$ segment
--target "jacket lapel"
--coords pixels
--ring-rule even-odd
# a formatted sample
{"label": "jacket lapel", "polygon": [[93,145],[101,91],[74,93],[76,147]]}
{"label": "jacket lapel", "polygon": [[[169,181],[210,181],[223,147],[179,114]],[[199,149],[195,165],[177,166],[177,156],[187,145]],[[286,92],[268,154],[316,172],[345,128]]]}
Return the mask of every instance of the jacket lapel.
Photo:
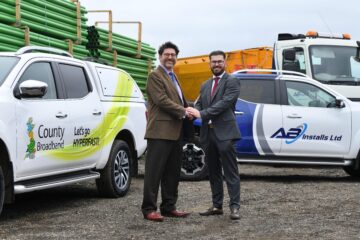
{"label": "jacket lapel", "polygon": [[210,79],[206,82],[207,86],[205,86],[204,90],[204,94],[206,98],[207,102],[206,101],[206,106],[210,105],[211,101],[211,95],[212,83],[212,79]]}
{"label": "jacket lapel", "polygon": [[[179,98],[180,103],[182,103],[181,99],[177,90],[175,86],[172,81],[172,80],[165,70],[166,69],[164,69],[160,66],[159,65],[157,69],[166,80],[166,84],[171,86],[169,87],[172,89],[172,93],[177,96],[178,100]],[[183,96],[181,87],[180,85],[178,81],[177,81],[177,77],[174,73],[177,82],[179,86],[180,87],[181,93]],[[184,100],[184,96],[181,97],[183,97]]]}

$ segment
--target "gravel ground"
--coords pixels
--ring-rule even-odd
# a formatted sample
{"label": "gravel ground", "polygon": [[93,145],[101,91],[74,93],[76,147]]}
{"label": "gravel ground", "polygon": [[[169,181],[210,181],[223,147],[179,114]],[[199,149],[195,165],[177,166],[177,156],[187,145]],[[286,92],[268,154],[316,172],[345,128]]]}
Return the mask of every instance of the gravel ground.
{"label": "gravel ground", "polygon": [[0,239],[186,239],[360,239],[360,203],[360,181],[348,177],[341,169],[333,168],[321,169],[276,167],[252,165],[240,165],[241,179],[241,220],[232,222],[229,218],[229,209],[225,208],[225,214],[221,216],[202,217],[197,213],[211,206],[209,185],[207,181],[195,182],[180,182],[178,208],[193,212],[187,219],[176,219],[166,218],[162,224],[143,220],[140,208],[142,197],[143,175],[133,179],[130,191],[126,197],[117,199],[103,199],[98,197],[95,184],[90,182],[25,194],[17,195],[15,204],[6,205],[0,218]]}

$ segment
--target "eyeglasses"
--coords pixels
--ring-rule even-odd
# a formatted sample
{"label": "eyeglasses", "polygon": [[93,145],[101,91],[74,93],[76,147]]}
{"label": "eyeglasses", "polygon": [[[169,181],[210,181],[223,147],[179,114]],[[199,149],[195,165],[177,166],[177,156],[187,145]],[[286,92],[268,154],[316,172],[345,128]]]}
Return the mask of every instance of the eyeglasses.
{"label": "eyeglasses", "polygon": [[219,64],[220,65],[224,63],[224,61],[223,60],[219,60],[217,61],[211,61],[211,64],[214,65]]}
{"label": "eyeglasses", "polygon": [[163,56],[168,57],[172,56],[170,57],[176,57],[176,54],[174,53],[163,53]]}

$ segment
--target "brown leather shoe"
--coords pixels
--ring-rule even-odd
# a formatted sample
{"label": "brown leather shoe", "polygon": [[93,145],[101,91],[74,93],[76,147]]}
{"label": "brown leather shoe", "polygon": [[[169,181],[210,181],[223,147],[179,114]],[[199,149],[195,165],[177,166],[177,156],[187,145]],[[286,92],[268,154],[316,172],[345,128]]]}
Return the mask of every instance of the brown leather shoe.
{"label": "brown leather shoe", "polygon": [[180,218],[184,218],[188,216],[191,213],[175,210],[173,210],[169,212],[162,212],[162,215],[168,217]]}
{"label": "brown leather shoe", "polygon": [[220,215],[224,214],[223,213],[223,210],[219,208],[213,207],[212,207],[207,210],[203,212],[198,213],[202,216]]}
{"label": "brown leather shoe", "polygon": [[231,208],[230,211],[231,211],[230,218],[232,220],[239,220],[240,218],[240,214],[239,209]]}
{"label": "brown leather shoe", "polygon": [[153,211],[155,212],[151,212],[145,215],[144,214],[144,219],[152,221],[162,222],[164,219],[164,218],[160,213]]}

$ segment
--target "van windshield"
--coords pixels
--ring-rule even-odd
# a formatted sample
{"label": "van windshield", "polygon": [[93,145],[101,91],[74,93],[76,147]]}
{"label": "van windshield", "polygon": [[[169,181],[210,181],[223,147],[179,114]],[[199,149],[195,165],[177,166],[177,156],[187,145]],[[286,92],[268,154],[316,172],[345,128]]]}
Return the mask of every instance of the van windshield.
{"label": "van windshield", "polygon": [[340,85],[360,85],[360,62],[356,58],[357,47],[341,46],[311,46],[309,50],[310,51],[311,63],[313,78],[323,83],[329,84]]}
{"label": "van windshield", "polygon": [[12,69],[19,60],[19,58],[15,57],[4,56],[0,56],[0,84],[1,86]]}

